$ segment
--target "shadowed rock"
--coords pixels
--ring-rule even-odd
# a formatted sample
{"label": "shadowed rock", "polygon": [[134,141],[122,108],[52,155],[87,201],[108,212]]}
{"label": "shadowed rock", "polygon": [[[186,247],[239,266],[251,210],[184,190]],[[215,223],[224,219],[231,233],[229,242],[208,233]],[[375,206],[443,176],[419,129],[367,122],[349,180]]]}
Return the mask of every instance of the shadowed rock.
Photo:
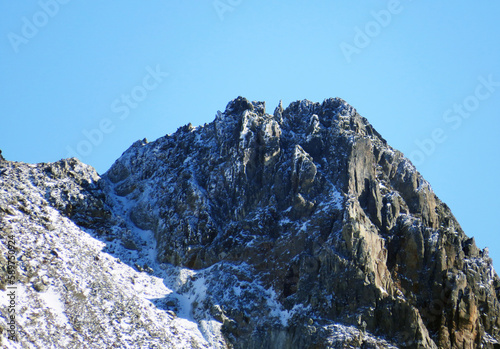
{"label": "shadowed rock", "polygon": [[[104,177],[110,187],[136,205],[129,211],[133,222],[142,229],[153,229],[158,243],[158,260],[194,269],[203,269],[224,263],[248,265],[265,288],[273,290],[282,306],[293,315],[286,324],[272,324],[272,317],[252,315],[252,311],[228,302],[216,295],[202,307],[212,309],[214,303],[225,308],[223,329],[235,347],[289,348],[328,347],[333,322],[360,328],[364,322],[366,331],[388,338],[399,347],[418,348],[492,347],[500,335],[499,280],[486,253],[478,249],[464,233],[446,205],[439,200],[409,160],[392,148],[355,109],[339,98],[326,99],[322,104],[305,100],[295,102],[285,109],[280,104],[273,115],[265,114],[265,102],[252,102],[239,97],[230,102],[223,113],[218,112],[215,121],[203,127],[182,127],[177,132],[147,144],[135,144],[115,163]],[[312,330],[306,318],[313,318],[318,325]],[[125,191],[120,181],[128,183]]]}

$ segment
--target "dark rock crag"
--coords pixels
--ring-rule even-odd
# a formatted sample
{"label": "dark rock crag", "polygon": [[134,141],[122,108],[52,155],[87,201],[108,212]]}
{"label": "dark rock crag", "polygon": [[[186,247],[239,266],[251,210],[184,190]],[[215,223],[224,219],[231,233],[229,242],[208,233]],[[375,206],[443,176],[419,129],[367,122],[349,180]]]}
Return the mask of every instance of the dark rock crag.
{"label": "dark rock crag", "polygon": [[[218,348],[491,348],[500,348],[500,282],[486,250],[480,250],[463,231],[448,207],[437,198],[430,186],[400,152],[390,147],[378,132],[346,102],[336,97],[318,104],[305,100],[276,108],[273,114],[266,113],[265,103],[239,97],[228,104],[224,112],[218,112],[213,122],[197,127],[189,124],[153,142],[137,141],[101,176],[77,159],[33,165],[7,161],[0,155],[0,292],[3,300],[9,276],[14,273],[20,291],[18,321],[22,347]],[[17,347],[6,339],[7,303],[2,301],[0,308],[0,345]],[[6,267],[8,250],[16,251],[15,266]]]}
{"label": "dark rock crag", "polygon": [[[103,177],[108,190],[134,204],[129,210],[130,220],[139,228],[154,231],[160,261],[196,270],[210,270],[218,275],[206,284],[213,292],[198,306],[199,314],[212,311],[223,324],[222,331],[234,348],[334,348],[335,324],[351,326],[402,348],[497,348],[500,337],[500,281],[485,250],[481,251],[464,233],[448,207],[437,198],[431,188],[402,153],[393,149],[355,109],[339,98],[314,103],[306,100],[295,102],[285,109],[280,104],[272,114],[266,114],[264,102],[251,102],[241,97],[230,102],[223,113],[218,112],[213,122],[200,127],[186,125],[174,133],[147,144],[139,141],[126,151]],[[238,302],[223,293],[217,285],[223,279],[229,289],[250,276],[274,293],[290,318],[280,322],[264,311],[252,290]],[[365,341],[361,338],[338,347],[390,347],[380,343]]]}

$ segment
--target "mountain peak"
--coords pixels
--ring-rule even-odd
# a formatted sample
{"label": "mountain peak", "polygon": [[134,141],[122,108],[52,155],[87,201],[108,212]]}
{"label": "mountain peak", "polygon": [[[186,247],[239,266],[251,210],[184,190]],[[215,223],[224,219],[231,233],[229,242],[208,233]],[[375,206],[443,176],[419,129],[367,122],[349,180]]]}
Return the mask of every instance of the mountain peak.
{"label": "mountain peak", "polygon": [[[214,121],[198,128],[190,124],[152,142],[136,141],[101,178],[78,161],[32,167],[3,162],[7,176],[0,176],[0,211],[11,216],[2,224],[29,238],[33,227],[65,221],[66,226],[58,225],[55,230],[41,229],[42,234],[56,243],[70,232],[91,246],[93,239],[104,245],[102,252],[92,256],[80,255],[81,267],[98,262],[102,271],[92,269],[96,279],[105,278],[112,255],[133,269],[119,269],[116,294],[105,294],[104,286],[94,292],[122,307],[124,294],[138,298],[138,308],[146,320],[137,321],[137,337],[152,347],[158,343],[138,330],[151,319],[162,319],[162,339],[174,346],[192,345],[214,348],[342,348],[346,347],[403,348],[496,348],[500,339],[500,281],[485,250],[481,251],[462,230],[447,205],[443,204],[408,159],[390,146],[365,118],[341,98],[330,98],[320,103],[301,99],[284,108],[280,101],[273,114],[266,114],[265,104],[239,97],[229,102],[224,112],[218,111]],[[157,297],[145,311],[149,296],[135,292],[137,283],[126,278],[124,272],[150,286]],[[42,202],[51,209],[32,215],[33,208],[15,204],[21,195],[28,195],[30,202]],[[53,290],[66,300],[78,296],[62,281],[55,283]],[[79,298],[81,303],[106,318],[105,303]],[[63,306],[69,325],[89,330],[87,324],[74,324],[73,310]],[[50,268],[44,273],[55,280],[58,271]],[[166,339],[180,328],[182,338]],[[29,192],[20,183],[30,178]],[[86,274],[76,267],[77,280]],[[23,217],[21,229],[13,217]],[[84,253],[72,246],[73,256]],[[120,319],[130,319],[129,313],[123,312]],[[113,344],[102,338],[100,346]],[[153,286],[159,277],[162,286]],[[28,273],[20,266],[20,276]],[[65,274],[66,281],[76,278]]]}
{"label": "mountain peak", "polygon": [[[247,266],[266,289],[272,289],[287,312],[300,305],[312,309],[306,313],[319,319],[355,326],[357,316],[366,320],[368,331],[381,332],[391,338],[404,338],[409,335],[405,328],[417,328],[410,341],[431,347],[439,344],[438,338],[462,329],[459,324],[441,328],[438,320],[429,321],[424,314],[430,311],[434,297],[447,287],[447,281],[473,267],[484,255],[463,232],[447,206],[438,199],[429,185],[403,155],[389,146],[379,133],[345,101],[339,98],[330,98],[321,103],[304,100],[293,102],[284,110],[280,102],[273,115],[265,114],[265,102],[251,102],[239,96],[206,127],[182,131],[173,138],[167,136],[116,162],[110,171],[116,166],[128,168],[132,175],[121,183],[115,183],[109,190],[126,194],[131,220],[140,228],[153,230],[157,237],[158,257],[161,261],[197,270],[230,264]],[[247,324],[237,323],[250,332],[267,327],[261,317]],[[228,338],[254,344],[256,338],[237,331]],[[475,285],[454,286],[455,291],[480,292]],[[460,315],[450,308],[439,319]],[[481,261],[485,276],[493,266]],[[491,299],[498,306],[495,288],[490,288]],[[456,340],[462,344],[477,341],[473,338]],[[376,307],[381,301],[392,305],[384,309]],[[249,316],[223,302],[240,316]],[[475,328],[481,328],[479,316],[474,318]],[[345,298],[354,295],[357,301],[345,303]],[[402,321],[400,311],[413,315]],[[336,283],[341,274],[349,283]],[[146,172],[156,174],[145,179],[140,177]],[[377,319],[386,318],[383,330]],[[288,327],[280,330],[295,336]],[[222,303],[217,297],[211,302]]]}

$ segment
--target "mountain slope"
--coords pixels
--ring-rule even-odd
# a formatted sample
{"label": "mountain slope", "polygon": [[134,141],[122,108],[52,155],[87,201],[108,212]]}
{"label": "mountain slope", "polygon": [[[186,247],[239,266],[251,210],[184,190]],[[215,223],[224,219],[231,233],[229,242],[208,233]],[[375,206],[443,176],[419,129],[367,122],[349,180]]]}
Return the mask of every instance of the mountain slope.
{"label": "mountain slope", "polygon": [[[31,165],[7,162],[0,163],[0,194],[2,269],[1,281],[2,297],[0,324],[2,328],[2,342],[6,347],[55,348],[154,348],[210,347],[193,322],[177,318],[159,307],[153,307],[151,301],[160,300],[172,292],[161,279],[137,271],[123,263],[116,256],[127,256],[128,250],[123,247],[124,224],[119,222],[106,208],[102,191],[98,187],[99,177],[93,168],[73,159],[50,164]],[[6,338],[8,298],[6,296],[7,265],[6,260],[9,239],[15,243],[17,255],[17,319],[19,346]],[[109,254],[110,249],[114,250],[114,256]],[[199,346],[190,346],[191,341]],[[103,241],[97,240],[100,235]]]}
{"label": "mountain slope", "polygon": [[[280,104],[272,116],[266,113],[264,102],[252,102],[240,97],[230,102],[223,113],[218,112],[214,121],[201,127],[186,126],[149,144],[146,140],[134,143],[101,178],[87,166],[72,159],[53,164],[26,165],[1,161],[6,172],[1,176],[2,231],[19,236],[20,257],[36,247],[40,264],[52,251],[68,249],[56,271],[47,266],[45,283],[41,272],[30,275],[27,261],[19,260],[20,283],[32,299],[52,297],[69,301],[59,305],[59,325],[53,325],[48,314],[39,315],[46,328],[57,328],[63,341],[74,337],[86,347],[114,343],[125,347],[130,340],[148,347],[321,348],[365,347],[370,348],[498,348],[500,337],[500,281],[485,250],[481,252],[464,233],[447,206],[436,197],[431,188],[404,156],[390,146],[356,110],[340,99],[328,99],[321,103],[298,100],[285,109]],[[82,318],[97,316],[107,332],[116,336],[102,337],[89,326],[73,321],[72,299],[79,299],[76,303],[89,310]],[[41,309],[43,305],[31,304],[22,315],[21,327],[26,334],[35,331],[28,325],[29,309]],[[36,230],[55,246],[42,249],[34,236]],[[75,258],[82,261],[77,268],[63,267]],[[84,285],[68,292],[68,284]],[[73,246],[68,242],[77,239],[83,243]],[[105,292],[114,284],[116,292]],[[89,287],[99,280],[101,286]]]}

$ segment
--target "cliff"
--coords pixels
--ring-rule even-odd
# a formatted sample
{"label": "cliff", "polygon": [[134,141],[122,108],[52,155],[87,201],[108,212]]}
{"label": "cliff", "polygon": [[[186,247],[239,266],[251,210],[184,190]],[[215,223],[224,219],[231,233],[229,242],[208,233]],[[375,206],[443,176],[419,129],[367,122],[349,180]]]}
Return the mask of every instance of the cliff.
{"label": "cliff", "polygon": [[[402,153],[390,147],[378,132],[346,102],[337,98],[318,103],[302,100],[267,115],[264,102],[251,102],[241,97],[230,102],[224,112],[218,112],[213,122],[196,128],[190,124],[149,144],[146,140],[135,142],[102,177],[74,158],[56,163],[32,165],[4,161],[0,163],[0,211],[2,215],[2,255],[6,256],[8,235],[16,239],[18,284],[23,293],[18,317],[21,343],[49,343],[60,348],[63,340],[89,348],[116,345],[120,347],[301,348],[494,348],[500,347],[500,282],[486,251],[477,249],[473,239],[467,237],[450,211]],[[58,300],[55,312],[43,310],[47,299]],[[46,335],[53,332],[60,337],[56,340]],[[1,305],[2,318],[6,316],[5,304]]]}

